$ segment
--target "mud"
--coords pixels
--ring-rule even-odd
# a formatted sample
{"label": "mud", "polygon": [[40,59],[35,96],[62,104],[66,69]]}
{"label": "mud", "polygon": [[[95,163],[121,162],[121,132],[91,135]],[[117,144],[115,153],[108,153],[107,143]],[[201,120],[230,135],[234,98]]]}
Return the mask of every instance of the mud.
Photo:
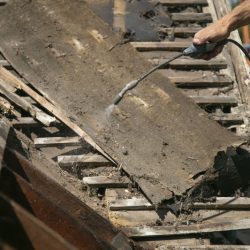
{"label": "mud", "polygon": [[111,51],[108,49],[120,41],[120,37],[112,33],[111,29],[81,1],[76,0],[68,1],[60,0],[50,1],[46,0],[26,1],[21,2],[16,0],[9,3],[2,9],[0,21],[0,46],[6,57],[20,74],[30,82],[41,89],[63,109],[68,116],[74,116],[77,124],[83,128],[102,148],[114,158],[118,163],[139,185],[148,198],[156,204],[165,199],[170,199],[174,194],[180,195],[195,184],[193,176],[212,167],[215,155],[222,149],[237,142],[238,139],[214,122],[208,119],[206,114],[163,77],[159,74],[155,73],[125,97],[119,105],[113,111],[107,124],[104,118],[105,110],[111,103],[116,95],[125,84],[151,68],[151,64],[147,63],[130,45],[118,47]]}

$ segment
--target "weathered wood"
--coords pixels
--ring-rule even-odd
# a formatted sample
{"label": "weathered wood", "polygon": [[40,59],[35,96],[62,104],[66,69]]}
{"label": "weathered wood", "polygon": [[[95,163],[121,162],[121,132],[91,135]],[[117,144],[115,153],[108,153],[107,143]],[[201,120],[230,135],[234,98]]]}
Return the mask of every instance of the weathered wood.
{"label": "weathered wood", "polygon": [[[112,247],[106,242],[101,240],[97,234],[89,229],[86,225],[82,224],[77,220],[63,210],[63,208],[57,205],[50,201],[47,197],[37,190],[30,184],[18,175],[7,168],[3,168],[1,172],[0,183],[0,190],[6,195],[18,203],[30,213],[35,216],[70,243],[79,249],[84,249],[88,250],[91,249],[96,250],[103,249],[109,249]],[[12,184],[10,187],[10,182]]]}
{"label": "weathered wood", "polygon": [[106,188],[124,188],[128,187],[129,182],[128,178],[126,181],[121,181],[117,178],[113,177],[99,176],[94,176],[92,177],[84,177],[83,179],[83,183],[91,187]]}
{"label": "weathered wood", "polygon": [[86,166],[94,166],[92,167],[100,166],[104,166],[109,164],[111,162],[101,155],[93,154],[85,154],[83,155],[71,155],[59,156],[57,157],[57,161],[60,166],[70,166],[75,165],[83,167]]}
{"label": "weathered wood", "polygon": [[182,51],[186,48],[190,46],[190,42],[186,41],[167,42],[163,41],[165,42],[131,42],[131,45],[137,49],[139,51],[148,51],[157,50],[174,51]]}
{"label": "weathered wood", "polygon": [[26,159],[18,153],[7,148],[5,152],[4,159],[6,166],[17,173],[23,178],[29,182],[35,188],[54,203],[61,207],[69,214],[83,224],[88,226],[91,230],[96,232],[103,240],[111,242],[118,232],[110,223],[71,193],[54,181],[46,174],[41,172],[38,167],[33,165]]}
{"label": "weathered wood", "polygon": [[233,220],[221,222],[216,223],[216,222],[211,223],[207,222],[206,223],[190,225],[186,226],[187,225],[173,226],[164,226],[148,227],[144,226],[142,227],[138,227],[124,228],[123,230],[127,235],[129,237],[136,239],[142,238],[161,237],[171,236],[176,235],[174,236],[181,235],[198,234],[214,232],[218,232],[235,230],[250,229],[250,218],[247,219]]}
{"label": "weathered wood", "polygon": [[21,117],[16,120],[14,120],[10,123],[16,128],[25,128],[36,127],[40,125],[38,122],[31,117]]}
{"label": "weathered wood", "polygon": [[163,245],[159,247],[158,246],[157,250],[249,250],[250,248],[250,246],[242,245],[201,245],[197,246],[187,245]]}
{"label": "weathered wood", "polygon": [[199,27],[172,27],[170,28],[160,28],[159,31],[160,33],[167,34],[174,34],[174,36],[180,36],[189,35],[193,36],[195,34],[202,29]]}
{"label": "weathered wood", "polygon": [[48,114],[42,111],[42,110],[35,106],[33,106],[33,107],[36,112],[36,119],[46,126],[48,126],[46,127],[52,126],[56,124],[59,124],[60,123],[55,117]]}
{"label": "weathered wood", "polygon": [[10,65],[7,60],[0,60],[0,66],[7,67],[11,66]]}
{"label": "weathered wood", "polygon": [[14,75],[7,70],[2,67],[0,69],[0,78],[11,84],[15,87],[20,88],[29,95],[35,100],[43,107],[51,113],[57,118],[70,128],[77,134],[81,137],[94,148],[98,151],[108,159],[114,163],[116,162],[97,145],[93,139],[84,131],[78,126],[69,119],[60,109],[56,107],[42,96],[37,93],[28,86]]}
{"label": "weathered wood", "polygon": [[117,199],[114,201],[110,202],[109,208],[113,211],[128,210],[152,210],[156,207],[153,205],[144,198],[136,198],[134,197],[130,199]]}
{"label": "weathered wood", "polygon": [[246,197],[217,197],[215,202],[204,203],[198,202],[194,203],[194,208],[197,209],[238,209],[250,209],[250,198]]}
{"label": "weathered wood", "polygon": [[0,150],[0,170],[1,170],[3,162],[4,157],[5,149],[7,146],[8,134],[9,136],[10,130],[11,128],[9,123],[7,119],[5,118],[1,118],[0,123],[0,143],[2,150]]}
{"label": "weathered wood", "polygon": [[222,105],[233,106],[237,106],[238,104],[238,102],[236,98],[228,96],[190,96],[197,104],[202,105]]}
{"label": "weathered wood", "polygon": [[0,203],[1,215],[4,220],[1,220],[1,228],[4,228],[1,233],[1,240],[5,241],[13,246],[14,243],[14,249],[20,248],[25,249],[35,249],[39,250],[46,249],[56,250],[60,249],[64,250],[68,249],[77,249],[70,244],[59,235],[52,230],[32,215],[30,214],[19,205],[15,202],[11,200],[1,193],[0,194]]}
{"label": "weathered wood", "polygon": [[16,117],[21,117],[21,114],[16,110],[15,109],[13,105],[12,104],[11,105],[9,101],[1,96],[0,97],[0,109],[1,109],[3,114],[8,115],[12,115]]}
{"label": "weathered wood", "polygon": [[[194,59],[189,59],[183,58],[185,59],[177,59],[169,64],[162,67],[162,68],[169,67],[175,69],[180,69],[184,70],[193,69],[204,69],[202,70],[211,69],[217,70],[219,69],[223,69],[227,68],[227,64],[225,60],[221,59],[211,59],[210,61]],[[149,60],[152,64],[156,66],[167,60],[165,59],[149,59]]]}
{"label": "weathered wood", "polygon": [[157,0],[157,2],[161,3],[161,4],[170,6],[185,5],[183,6],[190,5],[195,5],[195,6],[197,5],[206,6],[208,5],[207,0]]}
{"label": "weathered wood", "polygon": [[80,137],[46,137],[44,138],[35,138],[34,140],[34,144],[37,148],[46,147],[66,146],[77,146],[82,144],[82,141]]}
{"label": "weathered wood", "polygon": [[179,87],[190,87],[194,88],[199,87],[222,87],[231,85],[233,82],[231,78],[229,76],[225,75],[215,75],[213,76],[193,77],[180,77],[176,76],[172,77],[168,77],[169,79]]}
{"label": "weathered wood", "polygon": [[171,19],[174,21],[183,22],[211,22],[213,21],[210,13],[172,13],[171,15]]}
{"label": "weathered wood", "polygon": [[223,125],[239,125],[244,123],[243,117],[241,115],[233,114],[229,113],[229,114],[218,115],[214,114],[209,114],[209,117],[214,120],[218,122]]}

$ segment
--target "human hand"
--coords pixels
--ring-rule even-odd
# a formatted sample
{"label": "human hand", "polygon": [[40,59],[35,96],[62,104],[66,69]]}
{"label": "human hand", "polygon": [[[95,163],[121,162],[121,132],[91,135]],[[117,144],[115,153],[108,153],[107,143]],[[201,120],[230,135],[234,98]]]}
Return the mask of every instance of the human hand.
{"label": "human hand", "polygon": [[[200,45],[209,42],[218,42],[223,40],[229,37],[230,33],[229,27],[225,21],[221,19],[215,23],[203,29],[196,33],[193,39],[193,43],[196,45]],[[203,55],[199,58],[206,60],[209,60],[214,57],[218,55],[223,49],[224,45],[220,45],[215,48],[212,52]]]}

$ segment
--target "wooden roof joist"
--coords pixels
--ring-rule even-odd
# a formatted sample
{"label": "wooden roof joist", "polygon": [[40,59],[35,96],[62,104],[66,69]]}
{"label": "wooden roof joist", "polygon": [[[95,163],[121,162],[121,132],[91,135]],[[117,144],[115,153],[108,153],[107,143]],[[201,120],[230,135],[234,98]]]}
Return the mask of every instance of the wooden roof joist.
{"label": "wooden roof joist", "polygon": [[207,0],[157,0],[157,2],[161,2],[159,3],[170,6],[185,5],[183,6],[188,5],[198,5],[207,6],[208,4]]}

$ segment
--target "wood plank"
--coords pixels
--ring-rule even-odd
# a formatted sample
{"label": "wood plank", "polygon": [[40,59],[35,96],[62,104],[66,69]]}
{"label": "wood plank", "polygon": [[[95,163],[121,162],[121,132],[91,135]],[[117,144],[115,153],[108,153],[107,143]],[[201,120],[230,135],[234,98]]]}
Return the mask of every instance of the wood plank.
{"label": "wood plank", "polygon": [[212,17],[210,13],[172,13],[171,15],[171,19],[174,21],[181,22],[213,22]]}
{"label": "wood plank", "polygon": [[202,105],[224,105],[233,106],[237,106],[238,102],[236,98],[228,96],[190,96],[197,104]]}
{"label": "wood plank", "polygon": [[156,50],[173,51],[182,51],[186,48],[190,46],[190,42],[186,41],[171,42],[169,41],[165,42],[166,41],[162,42],[131,42],[130,44],[134,47],[139,51],[151,51]]}
{"label": "wood plank", "polygon": [[21,117],[16,120],[14,120],[10,123],[16,128],[25,128],[36,127],[40,125],[36,120],[31,117]]}
{"label": "wood plank", "polygon": [[[224,69],[227,68],[227,64],[225,60],[223,59],[212,59],[208,61],[204,60],[194,59],[189,59],[183,58],[185,59],[177,59],[169,64],[169,65],[164,66],[161,68],[167,68],[169,67],[173,69],[185,70],[194,69],[204,69],[202,70],[211,69],[216,70],[220,69]],[[151,59],[147,60],[149,61],[155,66],[160,64],[167,60],[165,59]]]}
{"label": "wood plank", "polygon": [[58,164],[65,167],[75,165],[83,167],[88,166],[96,167],[99,166],[104,166],[110,164],[110,161],[109,161],[104,157],[102,155],[92,154],[85,154],[81,155],[72,155],[58,156],[57,159]]}
{"label": "wood plank", "polygon": [[171,27],[169,28],[159,28],[158,32],[165,34],[174,34],[174,36],[180,36],[187,35],[194,36],[194,34],[195,34],[203,28],[199,27]]}
{"label": "wood plank", "polygon": [[153,205],[144,198],[138,198],[134,197],[130,199],[117,199],[114,201],[110,202],[109,208],[113,211],[128,210],[154,210],[154,207],[156,206]]}
{"label": "wood plank", "polygon": [[34,140],[34,144],[37,148],[48,147],[66,146],[77,146],[82,144],[83,142],[80,137],[45,137],[43,138],[35,138]]}
{"label": "wood plank", "polygon": [[1,96],[0,97],[0,108],[4,115],[9,116],[9,115],[17,117],[21,117],[21,114],[16,110],[15,109],[13,105],[6,99]]}
{"label": "wood plank", "polygon": [[190,5],[196,5],[194,6],[198,5],[207,6],[208,4],[207,0],[157,0],[157,2],[161,3],[161,4],[170,6],[185,5],[183,6]]}
{"label": "wood plank", "polygon": [[94,148],[111,161],[116,164],[116,162],[105,152],[100,148],[90,136],[77,125],[70,120],[60,109],[56,107],[42,96],[37,93],[28,86],[14,75],[7,70],[2,67],[0,69],[0,78],[13,85],[14,87],[22,89],[25,93],[32,97],[35,100],[43,107],[51,113],[77,134],[81,137]]}
{"label": "wood plank", "polygon": [[236,230],[250,229],[250,219],[241,219],[239,220],[233,220],[221,222],[206,223],[189,225],[171,226],[161,226],[149,227],[145,226],[141,227],[136,227],[124,228],[123,230],[127,236],[136,239],[160,237],[183,235],[198,234],[214,232],[218,232]]}
{"label": "wood plank", "polygon": [[129,183],[129,182],[128,178],[126,181],[122,181],[117,178],[113,177],[99,176],[94,176],[92,177],[84,177],[83,179],[83,183],[91,187],[106,188],[127,188]]}
{"label": "wood plank", "polygon": [[197,209],[250,209],[250,198],[246,197],[217,197],[215,202],[211,202],[205,203],[198,202],[194,203],[194,208]]}
{"label": "wood plank", "polygon": [[7,67],[11,66],[10,65],[7,60],[0,60],[0,66]]}
{"label": "wood plank", "polygon": [[218,115],[214,114],[209,114],[209,117],[214,120],[218,122],[223,125],[239,125],[244,123],[243,117],[241,115],[233,114],[229,113],[229,114]]}
{"label": "wood plank", "polygon": [[197,246],[189,245],[162,245],[158,247],[157,250],[250,250],[250,246],[244,245],[195,245]]}
{"label": "wood plank", "polygon": [[220,75],[205,76],[197,77],[180,77],[176,76],[172,77],[168,77],[171,81],[171,82],[175,83],[178,87],[186,88],[190,88],[190,87],[194,88],[199,87],[211,87],[209,88],[218,87],[222,87],[231,85],[233,82],[231,78],[229,76],[220,74]]}

